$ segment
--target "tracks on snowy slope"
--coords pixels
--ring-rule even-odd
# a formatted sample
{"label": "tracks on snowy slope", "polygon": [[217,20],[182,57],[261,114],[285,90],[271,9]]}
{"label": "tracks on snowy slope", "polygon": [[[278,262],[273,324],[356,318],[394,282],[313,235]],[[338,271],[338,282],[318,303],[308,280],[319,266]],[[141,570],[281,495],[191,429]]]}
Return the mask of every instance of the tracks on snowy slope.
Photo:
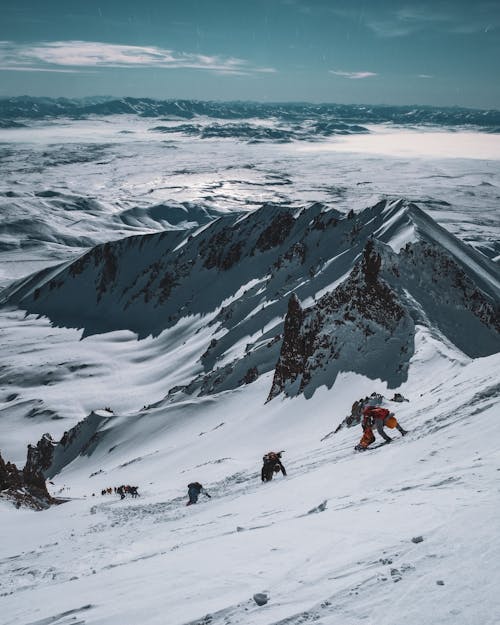
{"label": "tracks on snowy slope", "polygon": [[[171,524],[188,517],[193,518],[193,509],[186,510],[184,496],[157,503],[137,503],[129,504],[129,500],[105,502],[92,506],[91,513],[103,513],[107,519],[90,526],[82,536],[70,534],[72,544],[80,566],[78,577],[90,575],[95,571],[124,566],[140,560],[163,556],[171,551],[196,543],[200,543],[243,531],[254,531],[303,517],[308,511],[268,510],[261,513],[243,527],[239,526],[221,528],[217,520],[231,515],[223,515],[197,527],[213,525],[213,531],[209,531],[201,539],[183,538],[184,525],[170,528],[170,535],[176,540],[135,558],[125,557],[118,562],[113,551],[107,545],[109,532],[123,532],[125,544],[140,538],[147,532],[147,523]],[[74,579],[76,574],[58,568],[58,543],[50,543],[25,554],[15,555],[0,561],[0,572],[3,596],[26,590],[42,585],[51,585]],[[500,385],[493,382],[480,392],[470,391],[470,396],[457,408],[456,401],[443,402],[441,414],[425,419],[426,408],[416,410],[413,416],[420,425],[415,425],[406,439],[396,439],[388,450],[435,433],[468,417],[486,410],[498,396]],[[286,462],[289,473],[287,482],[321,467],[351,461],[355,455],[353,448],[358,433],[355,427],[347,445],[345,436],[334,437],[301,455]],[[240,471],[207,486],[215,498],[236,501],[243,495],[255,493],[270,485],[262,485],[257,471]],[[466,476],[438,476],[428,475],[427,484],[417,484],[406,481],[387,490],[382,497],[389,503],[396,493],[421,488],[452,488],[461,482]],[[341,510],[358,506],[369,502],[368,498],[356,499],[350,497],[338,499],[327,507],[332,510]],[[86,542],[89,534],[99,534],[99,541],[91,558],[87,554]],[[430,457],[438,451],[430,451]],[[386,453],[383,449],[375,453]]]}
{"label": "tracks on snowy slope", "polygon": [[[423,553],[411,543],[402,545],[401,543],[381,552],[382,556],[378,553],[374,552],[367,558],[348,566],[340,566],[332,570],[327,579],[336,590],[324,598],[314,602],[307,610],[294,611],[295,599],[290,600],[290,589],[288,584],[282,583],[273,588],[272,603],[264,608],[258,607],[252,599],[229,606],[218,611],[184,623],[181,625],[252,625],[265,622],[266,625],[300,625],[313,622],[318,625],[337,625],[351,618],[361,620],[369,618],[373,612],[374,604],[381,604],[386,600],[385,593],[380,592],[383,587],[410,577],[417,568],[426,567],[440,555],[433,553]],[[323,576],[308,579],[306,587],[297,585],[296,593],[307,593],[307,588],[326,582]],[[277,612],[282,613],[289,610],[291,614],[285,617],[273,616],[275,607]],[[356,609],[352,608],[354,595],[356,598]]]}

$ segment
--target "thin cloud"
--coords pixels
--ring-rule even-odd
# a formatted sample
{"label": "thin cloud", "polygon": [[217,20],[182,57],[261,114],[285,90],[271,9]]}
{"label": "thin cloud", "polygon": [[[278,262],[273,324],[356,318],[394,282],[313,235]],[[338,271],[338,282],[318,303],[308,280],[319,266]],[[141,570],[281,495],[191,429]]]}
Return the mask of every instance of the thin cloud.
{"label": "thin cloud", "polygon": [[445,0],[439,1],[433,0],[432,3],[421,2],[417,5],[403,7],[396,10],[382,13],[369,12],[365,18],[365,25],[376,34],[381,37],[401,37],[429,30],[454,34],[470,35],[480,32],[487,32],[494,30],[500,26],[500,12],[498,3],[484,2],[479,1],[462,10],[457,11],[455,3]]}
{"label": "thin cloud", "polygon": [[418,78],[423,79],[430,79],[434,77],[432,75],[424,74],[420,74],[419,73]]}
{"label": "thin cloud", "polygon": [[337,70],[328,70],[331,74],[339,76],[350,79],[363,79],[378,76],[378,74],[373,72],[366,71],[358,72],[349,72]]}
{"label": "thin cloud", "polygon": [[382,20],[376,19],[367,22],[366,26],[376,34],[381,37],[385,37],[389,38],[394,37],[404,37],[416,32],[420,28],[415,25],[405,24],[397,21],[389,20]]}
{"label": "thin cloud", "polygon": [[410,0],[403,6],[391,7],[389,2],[385,7],[364,3],[361,7],[359,2],[351,1],[349,5],[331,7],[329,12],[341,18],[358,24],[362,24],[380,38],[397,38],[404,37],[427,31],[460,35],[472,35],[476,33],[487,33],[500,28],[500,5],[497,0],[477,0],[473,3],[461,3],[458,9],[455,0],[422,0],[418,2]]}
{"label": "thin cloud", "polygon": [[[240,75],[256,73],[275,73],[274,68],[262,68],[254,66],[246,60],[240,58],[179,52],[154,46],[137,46],[84,41],[66,41],[44,42],[33,44],[17,44],[3,40],[0,44],[0,65],[5,69],[31,71],[78,71],[82,68],[141,68],[186,69],[202,70],[224,74],[233,74]],[[72,70],[60,70],[61,66]]]}
{"label": "thin cloud", "polygon": [[[0,65],[0,71],[14,71],[37,72],[45,72],[68,73],[80,73],[80,70],[72,69],[43,68],[26,66],[19,67],[11,66],[6,66]],[[89,73],[88,71],[84,73]]]}

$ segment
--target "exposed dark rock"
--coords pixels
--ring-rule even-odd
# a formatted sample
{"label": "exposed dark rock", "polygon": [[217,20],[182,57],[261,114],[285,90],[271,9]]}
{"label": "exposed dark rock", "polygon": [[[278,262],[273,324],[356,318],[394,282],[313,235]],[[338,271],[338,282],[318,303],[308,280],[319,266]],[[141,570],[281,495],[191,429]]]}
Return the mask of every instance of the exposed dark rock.
{"label": "exposed dark rock", "polygon": [[391,401],[401,403],[405,402],[409,402],[409,400],[399,393],[395,393],[391,400]]}
{"label": "exposed dark rock", "polygon": [[9,489],[18,489],[22,487],[23,481],[22,473],[17,468],[15,464],[4,461],[0,452],[0,492]]}
{"label": "exposed dark rock", "polygon": [[252,367],[247,370],[247,371],[245,375],[242,380],[243,385],[244,384],[250,384],[258,379],[259,375],[257,367]]}
{"label": "exposed dark rock", "polygon": [[5,462],[0,453],[0,496],[13,502],[16,507],[25,506],[38,510],[45,509],[54,504],[60,503],[60,501],[55,499],[48,493],[43,475],[36,465],[36,458],[32,451],[30,457],[30,447],[29,445],[27,462],[23,471],[19,470],[15,464],[9,462]]}
{"label": "exposed dark rock", "polygon": [[44,434],[36,446],[28,445],[27,459],[23,471],[23,475],[26,482],[33,484],[41,488],[45,488],[45,473],[51,465],[53,460],[55,443],[49,434]]}
{"label": "exposed dark rock", "polygon": [[226,272],[239,262],[243,249],[243,243],[240,239],[236,241],[232,240],[239,234],[232,228],[227,227],[213,234],[207,241],[202,241],[200,247],[200,251],[205,257],[203,265],[206,269],[211,269],[215,267]]}
{"label": "exposed dark rock", "polygon": [[264,592],[254,593],[253,598],[254,600],[257,605],[262,606],[267,604],[269,600],[269,594]]}
{"label": "exposed dark rock", "polygon": [[293,227],[295,220],[291,213],[287,212],[282,212],[275,216],[267,228],[261,232],[254,247],[262,252],[269,250],[282,244],[289,235]]}
{"label": "exposed dark rock", "polygon": [[[475,316],[484,325],[500,333],[500,305],[492,303],[474,283],[469,276],[446,251],[421,241],[408,245],[400,253],[399,268],[412,278],[411,287],[425,289],[430,300],[438,302],[443,299],[443,290],[445,297],[449,297],[448,289],[443,289],[444,285],[450,284],[460,297],[460,304]],[[424,276],[431,276],[424,285]]]}
{"label": "exposed dark rock", "polygon": [[382,262],[381,257],[374,249],[374,245],[373,240],[369,240],[366,245],[363,254],[362,269],[367,285],[375,285],[378,278]]}
{"label": "exposed dark rock", "polygon": [[113,247],[110,243],[106,243],[102,246],[98,246],[95,250],[94,260],[96,266],[101,265],[101,273],[99,282],[97,286],[97,301],[99,302],[103,294],[107,291],[108,287],[112,284],[116,277],[118,264],[117,258],[115,255]]}
{"label": "exposed dark rock", "polygon": [[280,256],[274,264],[274,267],[279,270],[287,264],[296,260],[301,264],[305,262],[307,251],[306,245],[300,242],[296,242],[282,256]]}
{"label": "exposed dark rock", "polygon": [[69,274],[73,277],[75,277],[82,273],[88,265],[90,261],[91,256],[91,252],[87,252],[86,254],[77,259],[70,265],[69,270]]}
{"label": "exposed dark rock", "polygon": [[332,385],[338,372],[342,370],[353,370],[374,378],[380,377],[395,386],[404,381],[410,356],[413,350],[414,329],[412,320],[398,299],[397,295],[379,275],[382,261],[370,240],[366,245],[361,263],[356,266],[347,280],[330,293],[326,294],[313,306],[303,311],[297,299],[291,298],[285,322],[284,338],[268,401],[283,391],[290,395],[305,391],[309,387],[309,394],[320,384]]}
{"label": "exposed dark rock", "polygon": [[284,322],[283,341],[278,362],[276,366],[273,382],[268,398],[268,401],[284,390],[285,385],[288,380],[295,380],[302,374],[304,369],[305,347],[304,338],[301,332],[304,317],[304,313],[299,300],[294,292],[290,298],[288,304],[288,310]]}
{"label": "exposed dark rock", "polygon": [[[53,443],[53,452],[51,460],[48,466],[44,466],[43,473],[46,478],[50,478],[55,475],[76,458],[81,455],[86,455],[90,456],[97,445],[105,435],[99,428],[114,416],[110,408],[102,410],[100,415],[98,412],[92,412],[86,417],[72,428],[64,433],[62,437],[58,443]],[[105,412],[108,414],[101,414]]]}

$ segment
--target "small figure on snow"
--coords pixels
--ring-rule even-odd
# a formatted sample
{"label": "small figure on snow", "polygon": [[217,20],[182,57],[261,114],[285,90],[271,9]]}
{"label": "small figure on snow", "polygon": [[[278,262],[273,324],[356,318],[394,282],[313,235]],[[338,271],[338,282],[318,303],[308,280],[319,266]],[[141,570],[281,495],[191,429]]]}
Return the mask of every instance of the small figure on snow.
{"label": "small figure on snow", "polygon": [[375,427],[379,435],[383,438],[386,443],[390,443],[393,439],[384,432],[384,427],[395,428],[404,436],[408,433],[402,428],[395,417],[393,413],[386,409],[379,406],[366,406],[363,411],[363,419],[362,421],[363,435],[359,443],[354,449],[361,451],[366,450],[375,440],[375,436],[372,429]]}
{"label": "small figure on snow", "polygon": [[186,505],[188,506],[197,503],[199,495],[203,493],[206,497],[211,498],[211,496],[205,490],[202,485],[198,482],[194,482],[189,484],[188,485],[188,494],[189,500]]}
{"label": "small figure on snow", "polygon": [[274,473],[282,472],[283,476],[287,475],[285,468],[281,462],[281,458],[283,451],[278,452],[269,452],[263,456],[263,464],[261,472],[261,478],[263,482],[271,481]]}

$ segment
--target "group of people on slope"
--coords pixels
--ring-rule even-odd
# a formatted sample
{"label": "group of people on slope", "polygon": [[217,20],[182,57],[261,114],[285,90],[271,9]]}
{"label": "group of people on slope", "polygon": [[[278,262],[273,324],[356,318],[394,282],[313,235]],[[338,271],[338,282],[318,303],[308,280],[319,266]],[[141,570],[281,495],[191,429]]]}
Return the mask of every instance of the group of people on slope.
{"label": "group of people on slope", "polygon": [[[376,439],[373,430],[376,429],[377,433],[384,439],[385,443],[390,443],[393,439],[386,433],[384,428],[397,429],[403,437],[408,432],[400,425],[395,416],[391,411],[378,405],[374,405],[370,398],[366,398],[367,404],[359,406],[359,411],[362,415],[361,424],[363,432],[360,442],[354,447],[358,451],[365,451]],[[283,450],[278,452],[268,452],[263,457],[263,463],[261,471],[261,482],[267,482],[271,481],[275,473],[281,472],[283,476],[287,475],[286,470],[281,460]],[[188,506],[197,503],[200,494],[203,494],[209,498],[211,497],[199,482],[193,482],[188,485]]]}
{"label": "group of people on slope", "polygon": [[[127,495],[131,495],[132,498],[136,498],[140,496],[138,492],[138,486],[122,485],[118,487],[114,487],[114,493],[120,495],[120,499],[124,499]],[[101,494],[111,494],[112,489],[108,488],[103,490]]]}

